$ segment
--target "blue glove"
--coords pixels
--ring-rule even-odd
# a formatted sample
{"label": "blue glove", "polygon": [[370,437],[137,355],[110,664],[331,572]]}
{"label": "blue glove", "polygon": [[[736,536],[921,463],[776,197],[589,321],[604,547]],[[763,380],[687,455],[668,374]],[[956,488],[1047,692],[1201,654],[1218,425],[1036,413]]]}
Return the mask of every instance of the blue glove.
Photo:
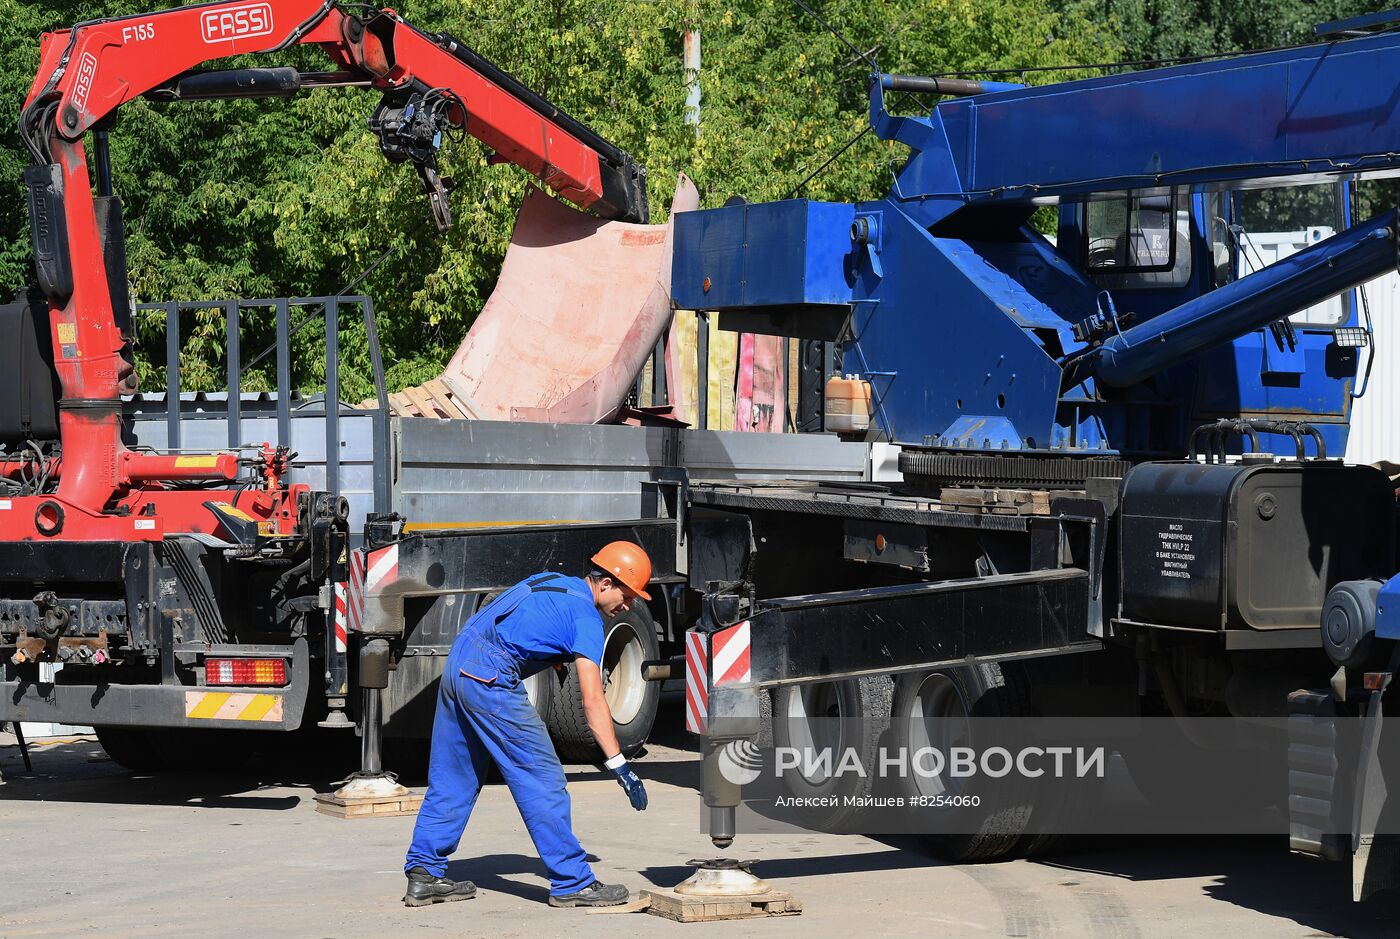
{"label": "blue glove", "polygon": [[646,809],[648,805],[648,798],[642,780],[633,772],[625,758],[620,754],[605,762],[604,766],[615,775],[619,783],[626,793],[634,809],[641,811]]}

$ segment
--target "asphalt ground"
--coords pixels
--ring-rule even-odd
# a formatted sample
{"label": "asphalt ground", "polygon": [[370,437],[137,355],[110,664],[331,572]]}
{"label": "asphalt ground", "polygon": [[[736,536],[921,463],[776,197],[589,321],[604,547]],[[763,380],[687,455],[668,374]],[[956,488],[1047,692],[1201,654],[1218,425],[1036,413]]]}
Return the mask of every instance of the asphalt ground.
{"label": "asphalt ground", "polygon": [[[473,900],[416,909],[402,907],[402,858],[412,830],[411,817],[345,821],[317,814],[311,797],[354,766],[290,753],[258,759],[245,773],[135,776],[108,760],[94,737],[63,738],[31,744],[34,773],[25,773],[14,736],[0,734],[0,937],[252,937],[584,936],[720,935],[865,937],[874,935],[1144,937],[1400,936],[1400,896],[1385,893],[1363,904],[1350,903],[1348,866],[1291,856],[1282,837],[1149,837],[1096,839],[1055,860],[949,866],[924,853],[916,839],[821,835],[739,836],[730,856],[759,859],[754,872],[802,901],[803,915],[765,920],[681,925],[647,914],[602,915],[547,907],[547,879],[504,785],[486,788],[448,875],[475,881],[480,894]],[[668,695],[654,741],[636,765],[647,784],[652,806],[636,814],[611,776],[588,766],[567,766],[576,829],[600,878],[632,887],[673,886],[688,875],[687,859],[717,854],[700,828],[699,768],[674,695]]]}

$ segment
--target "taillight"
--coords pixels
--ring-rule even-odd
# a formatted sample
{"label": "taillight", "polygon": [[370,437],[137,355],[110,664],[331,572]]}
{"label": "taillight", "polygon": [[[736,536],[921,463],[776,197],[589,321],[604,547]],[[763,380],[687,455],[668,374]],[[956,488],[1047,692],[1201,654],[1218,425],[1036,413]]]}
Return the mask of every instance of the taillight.
{"label": "taillight", "polygon": [[286,662],[282,659],[255,659],[247,658],[225,659],[210,659],[205,660],[205,685],[262,686],[278,686],[286,684]]}

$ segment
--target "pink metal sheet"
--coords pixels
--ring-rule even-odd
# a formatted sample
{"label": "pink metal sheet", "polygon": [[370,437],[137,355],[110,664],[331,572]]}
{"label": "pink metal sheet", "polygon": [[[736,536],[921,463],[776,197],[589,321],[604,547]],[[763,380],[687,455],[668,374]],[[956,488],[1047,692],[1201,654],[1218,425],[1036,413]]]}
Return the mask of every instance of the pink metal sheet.
{"label": "pink metal sheet", "polygon": [[736,390],[735,431],[782,433],[784,429],[786,406],[783,395],[786,342],[780,337],[745,333],[740,336]]}
{"label": "pink metal sheet", "polygon": [[[575,210],[534,189],[523,202],[496,288],[441,377],[474,416],[483,419],[595,424],[615,418],[633,381],[670,321],[671,226],[607,222]],[[689,179],[680,175],[671,213],[698,208],[698,193]]]}

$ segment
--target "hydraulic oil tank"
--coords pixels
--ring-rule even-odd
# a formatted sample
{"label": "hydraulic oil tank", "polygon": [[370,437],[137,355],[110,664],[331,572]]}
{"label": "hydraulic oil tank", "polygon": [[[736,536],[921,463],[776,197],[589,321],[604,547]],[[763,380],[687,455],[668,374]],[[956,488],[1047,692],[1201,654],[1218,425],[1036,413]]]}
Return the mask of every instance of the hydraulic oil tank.
{"label": "hydraulic oil tank", "polygon": [[1318,627],[1328,590],[1340,581],[1390,576],[1394,571],[1394,494],[1388,477],[1374,468],[1324,460],[1262,464],[1144,463],[1132,469],[1123,481],[1120,508],[1121,619],[1142,623],[1202,629],[1280,630]]}

